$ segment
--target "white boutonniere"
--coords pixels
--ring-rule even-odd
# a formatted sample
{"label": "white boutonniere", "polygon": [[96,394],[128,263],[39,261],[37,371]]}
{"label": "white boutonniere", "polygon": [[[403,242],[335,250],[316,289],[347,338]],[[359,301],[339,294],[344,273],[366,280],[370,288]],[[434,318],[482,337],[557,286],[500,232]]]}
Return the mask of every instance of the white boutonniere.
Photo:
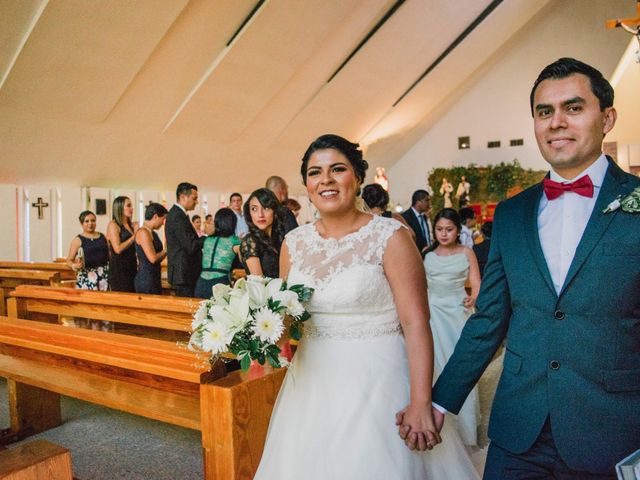
{"label": "white boutonniere", "polygon": [[602,211],[604,214],[612,212],[620,208],[623,212],[632,213],[640,213],[640,187],[638,187],[629,194],[624,197],[620,196],[614,200]]}

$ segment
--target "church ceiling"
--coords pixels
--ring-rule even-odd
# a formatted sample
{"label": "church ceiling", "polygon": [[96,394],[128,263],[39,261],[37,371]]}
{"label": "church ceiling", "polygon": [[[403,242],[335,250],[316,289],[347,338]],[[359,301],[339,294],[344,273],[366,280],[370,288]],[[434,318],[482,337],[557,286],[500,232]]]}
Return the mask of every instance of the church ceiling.
{"label": "church ceiling", "polygon": [[322,133],[337,133],[363,144],[371,166],[391,166],[422,136],[442,107],[456,99],[483,66],[547,4],[549,0],[455,0],[259,0],[1,0],[0,9],[0,183],[43,182],[49,181],[118,188],[172,189],[178,181],[188,180],[213,190],[250,191],[272,173],[286,177],[294,192],[299,189],[298,162],[308,143]]}

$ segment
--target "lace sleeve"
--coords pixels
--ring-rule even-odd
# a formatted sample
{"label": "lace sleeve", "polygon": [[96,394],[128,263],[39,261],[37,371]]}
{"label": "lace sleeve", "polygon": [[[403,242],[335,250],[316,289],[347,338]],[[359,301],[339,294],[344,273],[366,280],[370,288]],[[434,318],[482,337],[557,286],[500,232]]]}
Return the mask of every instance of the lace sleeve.
{"label": "lace sleeve", "polygon": [[306,225],[291,231],[286,235],[284,240],[287,246],[288,251],[290,260],[291,260],[292,264],[297,260],[298,244],[303,231],[309,229]]}
{"label": "lace sleeve", "polygon": [[388,241],[396,231],[402,228],[406,228],[402,223],[392,218],[386,218],[378,217],[381,221],[377,223],[377,239],[375,253],[375,259],[381,264]]}
{"label": "lace sleeve", "polygon": [[245,262],[247,258],[255,257],[260,257],[260,254],[258,245],[254,238],[250,235],[246,235],[242,240],[240,247],[240,253],[241,257]]}

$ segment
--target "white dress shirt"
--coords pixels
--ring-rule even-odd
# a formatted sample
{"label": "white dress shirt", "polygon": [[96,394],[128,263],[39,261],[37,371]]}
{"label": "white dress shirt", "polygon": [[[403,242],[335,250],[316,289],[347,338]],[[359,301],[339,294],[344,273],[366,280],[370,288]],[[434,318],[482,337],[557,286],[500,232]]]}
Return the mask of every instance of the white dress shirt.
{"label": "white dress shirt", "polygon": [[608,166],[607,158],[602,154],[595,162],[573,179],[564,179],[552,169],[550,173],[550,179],[559,182],[572,182],[585,175],[589,176],[594,186],[594,194],[591,198],[580,195],[574,192],[566,192],[554,200],[549,201],[544,193],[539,204],[537,221],[540,243],[556,292],[560,293],[576,251],[594,207],[595,203],[600,191]]}
{"label": "white dress shirt", "polygon": [[426,245],[429,246],[432,244],[432,239],[433,239],[430,221],[424,214],[419,212],[412,206],[411,209],[417,219],[422,231],[426,241]]}
{"label": "white dress shirt", "polygon": [[248,226],[243,216],[243,215],[240,214],[234,211],[235,214],[237,218],[237,223],[235,231],[235,235],[240,238],[242,238],[246,235],[248,234],[249,230]]}
{"label": "white dress shirt", "polygon": [[468,248],[473,248],[474,243],[472,230],[466,225],[462,225],[459,237],[460,244]]}

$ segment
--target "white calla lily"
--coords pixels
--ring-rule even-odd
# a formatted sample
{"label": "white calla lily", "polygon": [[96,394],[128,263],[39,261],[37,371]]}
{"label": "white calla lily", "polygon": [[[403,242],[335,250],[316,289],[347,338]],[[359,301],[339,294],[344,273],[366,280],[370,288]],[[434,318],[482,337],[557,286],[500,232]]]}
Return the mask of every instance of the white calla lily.
{"label": "white calla lily", "polygon": [[227,298],[232,290],[229,285],[221,284],[217,284],[212,287],[212,294],[214,302],[219,305],[224,305],[228,304]]}
{"label": "white calla lily", "polygon": [[233,294],[230,298],[229,304],[226,306],[214,305],[209,311],[210,316],[218,322],[224,325],[234,334],[244,328],[249,321],[249,298],[247,294],[239,296]]}
{"label": "white calla lily", "polygon": [[246,290],[248,294],[250,304],[252,308],[258,308],[266,304],[268,298],[267,294],[267,290],[265,286],[260,282],[248,281],[246,284]]}
{"label": "white calla lily", "polygon": [[283,284],[283,280],[279,278],[275,279],[272,279],[267,285],[267,295],[270,297],[275,297],[278,292],[280,292],[281,288]]}

